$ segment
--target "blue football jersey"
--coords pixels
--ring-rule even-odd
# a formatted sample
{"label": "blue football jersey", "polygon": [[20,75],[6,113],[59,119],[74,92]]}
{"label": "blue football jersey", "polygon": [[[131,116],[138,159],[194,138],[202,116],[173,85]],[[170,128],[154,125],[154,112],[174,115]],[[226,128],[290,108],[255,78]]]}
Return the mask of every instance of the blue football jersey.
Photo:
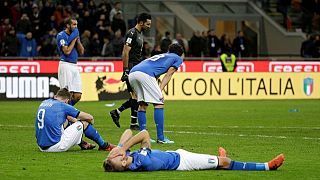
{"label": "blue football jersey", "polygon": [[145,148],[142,149],[138,151],[135,151],[129,155],[133,158],[133,160],[132,164],[127,168],[132,171],[147,171],[168,170],[176,170],[180,164],[180,155],[177,153],[172,151],[168,151],[152,150]]}
{"label": "blue football jersey", "polygon": [[47,99],[42,102],[39,107],[36,115],[35,122],[36,135],[37,143],[40,147],[51,146],[55,144],[60,141],[62,133],[62,129],[61,129],[64,122],[65,122],[68,115],[76,118],[79,114],[81,112],[72,106],[57,100],[53,99]]}
{"label": "blue football jersey", "polygon": [[69,46],[70,43],[68,43],[69,41],[68,40],[69,36],[64,30],[58,33],[56,38],[57,40],[57,46],[60,56],[60,60],[62,61],[74,63],[77,63],[78,55],[78,51],[77,53],[76,47],[74,47],[69,55],[64,54],[64,52],[62,50],[62,46]]}
{"label": "blue football jersey", "polygon": [[174,53],[162,53],[164,54],[159,54],[146,59],[137,65],[132,68],[130,72],[133,72],[138,71],[143,72],[149,75],[157,78],[163,74],[167,72],[170,67],[173,67],[177,69],[179,68],[183,61],[181,57]]}

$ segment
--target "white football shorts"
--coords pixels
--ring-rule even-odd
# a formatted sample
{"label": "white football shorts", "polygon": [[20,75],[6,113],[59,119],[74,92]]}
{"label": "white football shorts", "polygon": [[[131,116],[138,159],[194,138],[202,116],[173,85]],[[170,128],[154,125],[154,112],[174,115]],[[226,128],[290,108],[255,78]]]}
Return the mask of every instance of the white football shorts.
{"label": "white football shorts", "polygon": [[213,155],[201,154],[189,152],[185,150],[181,149],[177,149],[179,150],[174,151],[180,154],[180,164],[176,170],[189,170],[187,171],[193,170],[197,170],[216,169],[218,166],[218,157]]}
{"label": "white football shorts", "polygon": [[138,102],[142,101],[147,103],[160,104],[164,104],[164,100],[160,87],[157,82],[156,78],[152,77],[147,74],[142,72],[137,71],[129,74],[129,82],[135,93],[136,93]]}
{"label": "white football shorts", "polygon": [[40,151],[45,152],[62,152],[66,151],[75,145],[80,144],[82,138],[83,132],[83,124],[79,121],[76,122],[69,126],[65,129],[64,130],[62,126],[62,135],[60,141],[46,150],[42,150],[39,146]]}
{"label": "white football shorts", "polygon": [[71,92],[77,92],[81,93],[82,91],[82,86],[80,73],[77,67],[77,64],[70,63],[68,62],[60,61],[59,63],[58,74],[58,78],[60,86],[60,88],[66,88]]}

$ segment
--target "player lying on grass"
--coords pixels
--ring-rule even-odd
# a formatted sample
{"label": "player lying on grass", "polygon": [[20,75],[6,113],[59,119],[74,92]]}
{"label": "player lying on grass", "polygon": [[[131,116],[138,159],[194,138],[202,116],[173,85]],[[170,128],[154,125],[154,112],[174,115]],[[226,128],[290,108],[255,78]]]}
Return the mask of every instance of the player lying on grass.
{"label": "player lying on grass", "polygon": [[[132,131],[128,129],[122,135],[119,142],[119,145],[111,151],[106,159],[104,160],[103,165],[105,171],[145,171],[168,170],[198,170],[213,169],[236,170],[253,170],[258,171],[275,170],[281,166],[284,161],[284,157],[283,153],[268,162],[263,163],[245,162],[240,162],[234,161],[227,157],[226,156],[226,152],[223,148],[219,147],[219,156],[193,153],[180,149],[173,151],[169,151],[151,150],[149,131],[144,130],[133,136]],[[141,149],[130,153],[128,149],[136,144],[140,144]]]}
{"label": "player lying on grass", "polygon": [[[83,135],[97,143],[99,146],[99,150],[109,151],[115,146],[106,142],[105,142],[98,132],[93,126],[93,116],[87,113],[80,111],[67,103],[70,100],[71,96],[70,92],[65,88],[59,90],[53,99],[48,99],[43,101],[39,106],[35,120],[36,137],[37,141],[40,151],[47,152],[61,152],[66,151],[75,145],[80,143]],[[67,127],[68,121],[74,122],[69,126]]]}

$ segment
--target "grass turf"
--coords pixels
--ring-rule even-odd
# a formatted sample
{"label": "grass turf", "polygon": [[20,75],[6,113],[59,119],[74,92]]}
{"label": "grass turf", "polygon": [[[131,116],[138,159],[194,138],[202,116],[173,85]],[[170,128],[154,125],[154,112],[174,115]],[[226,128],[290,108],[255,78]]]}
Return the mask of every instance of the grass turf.
{"label": "grass turf", "polygon": [[[42,178],[49,179],[120,179],[145,178],[168,179],[203,179],[207,178],[232,179],[318,179],[320,175],[320,154],[319,150],[320,140],[320,100],[261,100],[257,101],[167,101],[165,107],[165,125],[166,135],[177,143],[169,145],[163,145],[153,144],[153,149],[170,150],[181,148],[192,152],[216,154],[218,146],[223,146],[228,152],[229,157],[235,160],[253,162],[266,162],[279,153],[284,153],[286,157],[284,165],[277,171],[262,172],[236,171],[193,171],[187,172],[169,171],[134,173],[136,172],[112,173],[105,173],[102,168],[102,162],[108,153],[95,150],[83,151],[77,146],[64,153],[42,153],[37,148],[34,135],[34,118],[40,101],[24,101],[16,102],[0,101],[1,116],[0,121],[0,154],[0,179],[38,179]],[[129,127],[130,112],[126,111],[121,114],[121,129],[116,128],[107,113],[114,108],[104,106],[111,102],[81,102],[76,105],[80,110],[91,113],[95,118],[95,127],[105,139],[117,145],[118,139],[125,128]],[[153,119],[153,107],[149,106],[147,115],[148,129],[154,139],[156,134]],[[298,112],[291,112],[290,109],[298,109]],[[116,106],[120,105],[122,101],[116,101]]]}

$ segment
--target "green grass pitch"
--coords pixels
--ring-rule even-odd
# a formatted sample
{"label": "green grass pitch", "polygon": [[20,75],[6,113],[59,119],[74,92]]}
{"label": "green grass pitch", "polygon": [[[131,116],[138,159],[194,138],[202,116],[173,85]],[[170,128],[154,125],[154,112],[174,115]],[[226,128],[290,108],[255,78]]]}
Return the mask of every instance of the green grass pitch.
{"label": "green grass pitch", "polygon": [[[279,153],[284,153],[286,157],[284,165],[277,171],[252,172],[248,171],[217,171],[213,170],[184,172],[170,171],[135,173],[131,172],[117,173],[105,173],[102,168],[102,162],[108,154],[97,150],[83,151],[77,146],[64,153],[42,153],[37,148],[34,135],[34,117],[40,101],[24,101],[16,102],[0,101],[0,108],[0,179],[7,179],[135,179],[218,179],[320,179],[320,100],[253,100],[251,101],[167,101],[165,107],[165,130],[168,137],[174,140],[176,144],[166,145],[152,144],[154,149],[169,150],[175,150],[179,148],[194,152],[213,154],[217,154],[217,148],[222,145],[228,152],[229,157],[239,161],[266,162]],[[117,128],[107,114],[112,108],[104,106],[112,101],[106,101],[104,102],[80,102],[75,106],[80,110],[91,113],[95,118],[95,127],[105,139],[117,145],[118,139],[125,128],[129,127],[130,111],[125,111],[121,116],[121,129]],[[153,107],[149,106],[147,117],[148,128],[153,138],[155,137],[155,128],[153,120]],[[116,106],[120,105],[122,101],[116,101]],[[291,112],[290,109],[299,109],[295,112]]]}

